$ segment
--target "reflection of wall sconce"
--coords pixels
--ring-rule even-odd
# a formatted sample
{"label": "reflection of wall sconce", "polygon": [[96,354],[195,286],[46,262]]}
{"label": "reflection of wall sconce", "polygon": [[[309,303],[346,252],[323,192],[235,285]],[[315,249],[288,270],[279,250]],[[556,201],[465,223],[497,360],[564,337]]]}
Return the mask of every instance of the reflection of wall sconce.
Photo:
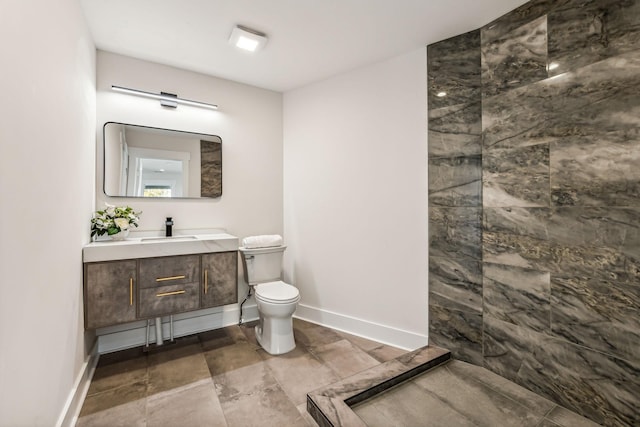
{"label": "reflection of wall sconce", "polygon": [[183,99],[174,94],[163,92],[159,94],[133,89],[112,85],[111,88],[115,91],[132,95],[144,97],[159,100],[162,106],[173,108],[177,108],[177,105],[180,104],[215,110],[218,110],[218,105]]}

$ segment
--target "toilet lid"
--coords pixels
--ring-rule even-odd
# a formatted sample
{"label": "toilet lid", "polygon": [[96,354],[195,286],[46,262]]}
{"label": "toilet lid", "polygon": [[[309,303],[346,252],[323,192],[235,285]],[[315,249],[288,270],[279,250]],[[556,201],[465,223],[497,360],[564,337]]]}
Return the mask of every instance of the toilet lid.
{"label": "toilet lid", "polygon": [[299,290],[293,286],[281,281],[275,281],[260,284],[256,286],[255,292],[256,298],[266,302],[277,303],[287,303],[295,301],[299,298]]}

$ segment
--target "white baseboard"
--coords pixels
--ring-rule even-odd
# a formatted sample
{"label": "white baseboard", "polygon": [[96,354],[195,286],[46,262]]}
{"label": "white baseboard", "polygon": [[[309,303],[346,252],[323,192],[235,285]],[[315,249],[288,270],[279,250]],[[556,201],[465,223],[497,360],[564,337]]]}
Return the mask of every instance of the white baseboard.
{"label": "white baseboard", "polygon": [[97,341],[84,362],[72,389],[69,394],[62,412],[56,424],[56,427],[71,427],[75,426],[90,385],[99,358]]}
{"label": "white baseboard", "polygon": [[[173,334],[175,338],[210,330],[238,324],[240,314],[238,305],[237,305],[174,315]],[[143,345],[146,343],[146,322],[142,321],[115,327],[104,328],[97,330],[98,340],[98,353],[103,354]],[[253,304],[243,306],[243,321],[250,321],[258,318],[257,306]],[[162,335],[166,341],[170,336],[169,316],[163,316]],[[149,343],[155,343],[155,323],[151,321]]]}
{"label": "white baseboard", "polygon": [[299,304],[294,315],[294,317],[334,329],[379,342],[407,350],[413,350],[427,345],[428,341],[428,336],[383,325],[349,316],[301,304]]}

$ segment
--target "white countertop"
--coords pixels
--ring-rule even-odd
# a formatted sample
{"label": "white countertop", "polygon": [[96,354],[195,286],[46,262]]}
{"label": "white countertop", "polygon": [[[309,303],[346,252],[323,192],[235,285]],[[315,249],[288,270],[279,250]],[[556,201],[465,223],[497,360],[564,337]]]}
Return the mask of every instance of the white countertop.
{"label": "white countertop", "polygon": [[129,237],[123,241],[107,240],[99,240],[86,245],[83,249],[83,262],[95,262],[128,259],[144,258],[205,253],[235,251],[240,246],[238,237],[219,230],[212,230],[208,234],[188,233],[189,229],[182,231],[176,231],[174,236],[166,238],[155,233],[143,232],[131,232]]}

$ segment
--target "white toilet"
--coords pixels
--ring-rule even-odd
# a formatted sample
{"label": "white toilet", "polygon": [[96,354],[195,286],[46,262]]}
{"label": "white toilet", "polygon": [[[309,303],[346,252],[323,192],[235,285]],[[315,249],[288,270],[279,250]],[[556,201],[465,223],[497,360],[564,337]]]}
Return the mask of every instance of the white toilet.
{"label": "white toilet", "polygon": [[253,289],[259,314],[259,323],[255,329],[257,339],[260,344],[269,354],[276,355],[286,353],[296,348],[293,334],[292,317],[300,297],[298,289],[291,285],[281,281],[281,275],[282,255],[287,246],[281,245],[273,247],[253,248],[240,247],[245,279]]}

